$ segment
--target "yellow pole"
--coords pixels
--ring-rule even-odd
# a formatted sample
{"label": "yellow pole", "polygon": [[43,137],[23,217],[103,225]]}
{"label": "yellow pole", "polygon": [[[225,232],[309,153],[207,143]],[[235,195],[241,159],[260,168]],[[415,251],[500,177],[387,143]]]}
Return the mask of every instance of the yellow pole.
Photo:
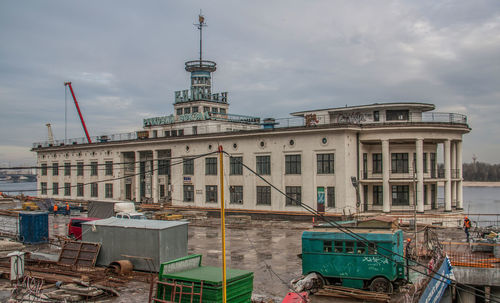
{"label": "yellow pole", "polygon": [[220,180],[221,212],[221,220],[222,242],[222,252],[223,258],[222,256],[223,266],[222,272],[223,282],[223,303],[227,303],[226,290],[226,261],[225,238],[225,223],[224,200],[224,184],[223,155],[223,147],[220,145],[218,149],[219,151]]}

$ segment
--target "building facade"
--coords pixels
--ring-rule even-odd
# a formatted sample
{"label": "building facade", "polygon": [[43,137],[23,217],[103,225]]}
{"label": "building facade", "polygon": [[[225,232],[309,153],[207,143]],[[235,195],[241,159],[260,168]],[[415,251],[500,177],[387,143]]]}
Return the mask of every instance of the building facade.
{"label": "building facade", "polygon": [[[175,92],[173,115],[144,119],[142,129],[133,133],[102,136],[94,138],[94,144],[81,139],[34,143],[32,150],[37,154],[38,167],[38,193],[40,197],[79,200],[119,200],[154,203],[170,201],[173,205],[201,207],[220,207],[219,174],[224,173],[226,207],[236,209],[274,211],[302,211],[296,200],[320,211],[339,213],[374,211],[386,212],[416,210],[420,213],[441,207],[446,211],[463,208],[462,183],[462,136],[470,131],[465,115],[434,112],[434,105],[425,103],[387,103],[314,110],[292,113],[292,118],[274,120],[229,113],[228,93],[211,93],[211,79],[217,64],[201,59],[186,62],[185,68],[191,75],[191,89]],[[224,172],[220,172],[217,152],[219,145],[227,153],[224,157]],[[444,204],[437,202],[437,182],[444,182]],[[277,187],[291,199],[272,189],[265,180]],[[438,158],[443,160],[444,165],[438,165]]]}

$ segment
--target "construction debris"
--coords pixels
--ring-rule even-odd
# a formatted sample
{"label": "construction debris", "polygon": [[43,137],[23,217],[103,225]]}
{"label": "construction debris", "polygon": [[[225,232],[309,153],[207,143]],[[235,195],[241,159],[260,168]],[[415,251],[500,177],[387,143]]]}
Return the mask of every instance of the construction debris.
{"label": "construction debris", "polygon": [[322,289],[318,291],[315,295],[322,296],[326,296],[340,298],[351,298],[363,300],[366,300],[370,302],[388,302],[390,299],[390,295],[383,293],[359,290],[359,289],[350,288],[339,286],[335,286],[327,285]]}
{"label": "construction debris", "polygon": [[95,266],[96,261],[98,256],[101,245],[100,243],[96,243],[79,241],[69,241],[64,243],[61,250],[58,263],[65,265],[90,266],[91,267]]}

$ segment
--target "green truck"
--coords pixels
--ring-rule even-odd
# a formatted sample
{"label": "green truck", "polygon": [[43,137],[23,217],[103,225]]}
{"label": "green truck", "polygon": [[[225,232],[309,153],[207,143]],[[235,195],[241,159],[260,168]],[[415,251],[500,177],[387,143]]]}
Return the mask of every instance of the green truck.
{"label": "green truck", "polygon": [[324,283],[337,284],[360,289],[368,288],[374,291],[391,293],[393,289],[393,284],[406,281],[405,264],[403,257],[404,249],[403,231],[399,230],[380,230],[376,229],[368,230],[354,230],[362,239],[356,238],[339,230],[332,228],[319,228],[302,233],[302,270],[304,275],[316,273],[322,277]]}

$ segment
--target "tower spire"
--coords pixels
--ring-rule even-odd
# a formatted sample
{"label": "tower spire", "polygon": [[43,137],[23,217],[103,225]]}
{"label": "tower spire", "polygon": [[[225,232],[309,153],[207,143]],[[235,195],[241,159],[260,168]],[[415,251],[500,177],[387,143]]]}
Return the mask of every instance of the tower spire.
{"label": "tower spire", "polygon": [[194,24],[200,32],[200,63],[201,65],[202,57],[202,28],[207,26],[206,22],[205,24],[205,19],[203,15],[201,9],[200,11],[199,18],[199,22],[198,24]]}

